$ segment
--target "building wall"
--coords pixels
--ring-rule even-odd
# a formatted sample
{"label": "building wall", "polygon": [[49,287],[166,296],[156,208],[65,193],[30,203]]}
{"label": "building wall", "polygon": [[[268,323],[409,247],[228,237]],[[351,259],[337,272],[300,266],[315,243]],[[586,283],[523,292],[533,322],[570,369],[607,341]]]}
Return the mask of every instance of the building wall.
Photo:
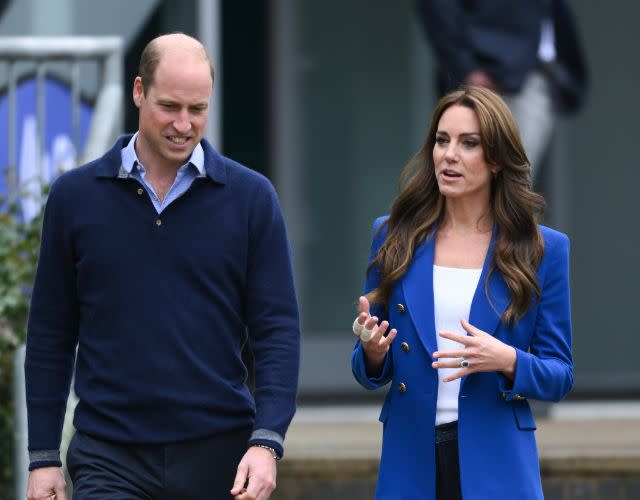
{"label": "building wall", "polygon": [[640,394],[640,366],[633,362],[634,353],[640,348],[640,331],[635,314],[640,306],[640,270],[636,262],[640,240],[637,201],[637,192],[640,185],[640,159],[637,151],[640,109],[640,103],[636,96],[640,70],[636,49],[640,42],[636,21],[640,15],[640,3],[618,0],[605,9],[597,2],[573,2],[583,35],[586,54],[590,65],[592,84],[590,99],[583,113],[566,124],[567,143],[567,162],[570,166],[567,196],[570,208],[570,219],[567,230],[572,238],[572,293],[576,371],[576,390],[582,393],[614,394],[618,392]]}

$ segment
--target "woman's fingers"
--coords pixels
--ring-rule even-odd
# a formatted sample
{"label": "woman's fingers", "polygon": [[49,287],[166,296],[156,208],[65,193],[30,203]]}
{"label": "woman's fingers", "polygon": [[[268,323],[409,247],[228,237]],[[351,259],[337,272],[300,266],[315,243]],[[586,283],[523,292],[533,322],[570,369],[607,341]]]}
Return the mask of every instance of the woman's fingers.
{"label": "woman's fingers", "polygon": [[375,332],[373,337],[371,338],[372,342],[371,342],[379,352],[386,352],[389,348],[390,345],[397,334],[397,330],[395,329],[390,330],[386,337],[385,334],[390,325],[387,321],[383,321],[379,326]]}
{"label": "woman's fingers", "polygon": [[371,338],[373,341],[378,342],[383,338],[384,334],[389,326],[389,325],[388,321],[384,320],[376,329],[374,326],[374,332]]}
{"label": "woman's fingers", "polygon": [[360,338],[363,342],[367,342],[375,336],[377,332],[378,328],[377,323],[378,319],[374,316],[367,319],[364,326],[360,331]]}
{"label": "woman's fingers", "polygon": [[361,329],[360,339],[363,343],[366,351],[385,352],[388,350],[391,343],[397,334],[397,330],[393,329],[385,336],[390,325],[388,321],[384,320],[378,326],[376,317],[372,317],[366,321],[365,326]]}
{"label": "woman's fingers", "polygon": [[459,357],[455,359],[441,359],[432,363],[432,368],[462,368],[461,362],[463,358]]}
{"label": "woman's fingers", "polygon": [[[365,330],[365,325],[370,318],[368,310],[366,312],[364,311],[359,314],[354,321],[353,327],[353,331],[356,336],[361,337],[363,335],[367,335],[364,330]],[[360,298],[366,301],[363,296]],[[367,304],[367,310],[368,308],[368,302]]]}
{"label": "woman's fingers", "polygon": [[454,372],[450,375],[444,378],[443,377],[443,382],[450,382],[454,380],[458,379],[471,374],[474,371],[469,368],[463,368]]}
{"label": "woman's fingers", "polygon": [[378,318],[375,316],[370,316],[366,321],[364,325],[366,329],[371,330],[372,330],[376,327],[378,322]]}
{"label": "woman's fingers", "polygon": [[359,308],[362,313],[366,313],[368,317],[370,311],[370,305],[368,300],[365,296],[361,296],[360,298],[359,296]]}
{"label": "woman's fingers", "polygon": [[437,351],[433,353],[433,357],[439,360],[444,359],[450,359],[465,357],[465,353],[467,355],[473,354],[470,349],[461,349],[459,350]]}
{"label": "woman's fingers", "polygon": [[360,313],[357,318],[357,321],[359,324],[364,326],[364,325],[369,317],[368,313],[363,313]]}
{"label": "woman's fingers", "polygon": [[393,341],[397,334],[397,330],[396,329],[392,329],[387,336],[382,338],[381,340],[384,344],[384,345],[387,349]]}
{"label": "woman's fingers", "polygon": [[468,333],[473,336],[484,336],[488,335],[487,333],[483,331],[471,324],[467,321],[463,319],[461,319],[461,325],[464,329]]}

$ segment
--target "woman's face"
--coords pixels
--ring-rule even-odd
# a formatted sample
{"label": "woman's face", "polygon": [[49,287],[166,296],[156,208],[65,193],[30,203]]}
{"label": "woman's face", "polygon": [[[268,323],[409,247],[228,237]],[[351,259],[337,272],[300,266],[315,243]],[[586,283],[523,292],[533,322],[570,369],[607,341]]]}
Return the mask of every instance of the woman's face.
{"label": "woman's face", "polygon": [[436,177],[441,194],[448,198],[459,198],[482,195],[490,196],[490,185],[495,166],[489,166],[485,161],[483,148],[481,143],[479,122],[474,110],[462,105],[452,105],[442,114],[438,125],[433,152],[433,157]]}

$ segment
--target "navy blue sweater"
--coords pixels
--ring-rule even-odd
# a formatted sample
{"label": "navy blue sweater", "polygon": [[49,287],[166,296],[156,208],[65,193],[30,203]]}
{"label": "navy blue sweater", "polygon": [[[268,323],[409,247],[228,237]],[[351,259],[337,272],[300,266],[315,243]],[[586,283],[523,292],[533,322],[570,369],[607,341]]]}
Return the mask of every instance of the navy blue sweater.
{"label": "navy blue sweater", "polygon": [[[253,426],[252,443],[266,443],[282,453],[282,441],[294,413],[299,363],[299,320],[285,227],[274,189],[266,178],[218,154],[205,140],[203,144],[207,177],[197,178],[187,192],[158,215],[145,190],[133,179],[124,177],[119,153],[130,137],[124,137],[102,158],[63,175],[54,182],[46,206],[39,263],[30,310],[25,365],[29,430],[29,451],[58,450],[75,349],[78,344],[75,389],[80,400],[73,420],[77,429],[100,438],[129,443],[168,443],[203,437],[244,426]],[[241,359],[241,350],[248,337],[255,356],[256,391],[252,397],[246,385],[247,371]]]}

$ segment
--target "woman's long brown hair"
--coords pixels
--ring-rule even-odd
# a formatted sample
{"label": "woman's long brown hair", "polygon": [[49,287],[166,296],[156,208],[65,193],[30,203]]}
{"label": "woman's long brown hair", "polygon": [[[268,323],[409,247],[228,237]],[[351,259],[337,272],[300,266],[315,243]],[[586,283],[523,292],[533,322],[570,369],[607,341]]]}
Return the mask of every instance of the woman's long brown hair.
{"label": "woman's long brown hair", "polygon": [[378,230],[386,226],[387,235],[367,270],[377,269],[380,277],[380,286],[368,294],[369,301],[384,305],[388,304],[393,286],[408,270],[416,250],[425,239],[434,237],[436,227],[444,215],[444,198],[440,193],[436,179],[433,152],[439,121],[445,110],[454,105],[464,106],[474,110],[479,121],[482,146],[487,164],[498,167],[492,182],[490,203],[497,230],[496,242],[485,288],[491,273],[498,269],[510,290],[511,300],[502,317],[503,322],[511,323],[520,319],[530,307],[534,294],[539,300],[540,288],[536,278],[536,271],[544,252],[544,244],[537,223],[545,207],[544,199],[532,191],[530,177],[530,165],[522,144],[516,123],[509,109],[502,99],[491,91],[481,87],[469,86],[448,94],[439,101],[434,111],[427,136],[421,148],[404,169],[400,181],[400,193],[393,205],[389,218]]}

